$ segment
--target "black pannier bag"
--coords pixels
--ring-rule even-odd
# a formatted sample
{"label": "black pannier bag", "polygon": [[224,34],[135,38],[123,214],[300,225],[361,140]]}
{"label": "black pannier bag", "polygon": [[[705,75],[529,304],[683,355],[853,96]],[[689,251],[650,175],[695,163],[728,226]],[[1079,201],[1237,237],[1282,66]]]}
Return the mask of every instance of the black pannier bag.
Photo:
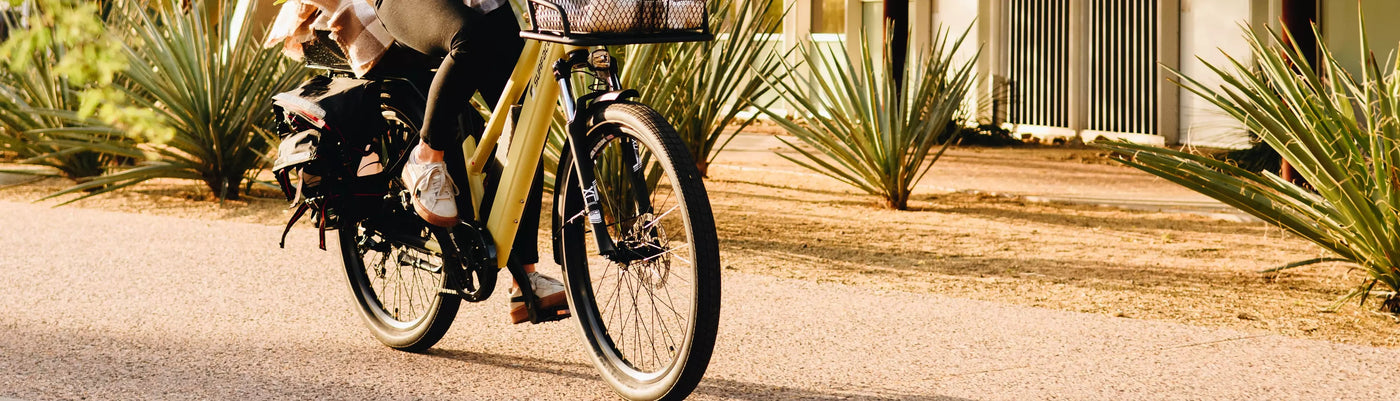
{"label": "black pannier bag", "polygon": [[325,231],[336,227],[342,218],[356,219],[383,199],[388,177],[383,172],[382,162],[373,150],[377,135],[383,132],[386,124],[380,110],[379,90],[373,81],[343,77],[314,76],[297,88],[274,96],[273,102],[277,120],[277,131],[281,140],[272,170],[286,198],[296,210],[284,230],[280,245],[285,247],[285,239],[290,228],[309,210],[320,232],[320,248],[325,249]]}

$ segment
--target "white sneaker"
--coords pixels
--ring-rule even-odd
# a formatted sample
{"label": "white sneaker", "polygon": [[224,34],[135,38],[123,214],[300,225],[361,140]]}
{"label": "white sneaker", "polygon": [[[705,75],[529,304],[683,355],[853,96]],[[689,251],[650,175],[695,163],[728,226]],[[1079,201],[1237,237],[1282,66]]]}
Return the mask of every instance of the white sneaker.
{"label": "white sneaker", "polygon": [[458,211],[455,201],[458,191],[451,179],[444,162],[419,162],[416,157],[410,156],[402,171],[402,178],[404,183],[410,190],[415,211],[426,221],[431,224],[442,227],[450,227],[457,224]]}
{"label": "white sneaker", "polygon": [[[532,272],[528,275],[531,286],[539,302],[539,311],[545,313],[564,307],[563,309],[553,313],[563,316],[567,316],[568,312],[566,305],[566,295],[564,291],[564,286],[560,281],[536,272]],[[524,302],[511,302],[511,314],[512,322],[516,324],[522,323],[528,320],[528,310]],[[513,286],[510,292],[511,299],[521,296],[522,292],[518,286]]]}

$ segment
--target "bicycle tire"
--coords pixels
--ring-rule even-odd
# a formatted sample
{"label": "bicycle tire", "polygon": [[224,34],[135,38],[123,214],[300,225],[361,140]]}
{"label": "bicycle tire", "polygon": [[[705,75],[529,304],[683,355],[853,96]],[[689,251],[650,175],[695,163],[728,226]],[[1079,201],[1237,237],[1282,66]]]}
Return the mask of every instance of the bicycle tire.
{"label": "bicycle tire", "polygon": [[[441,252],[443,246],[453,244],[447,231],[432,229],[398,198],[408,196],[398,178],[389,180],[389,197],[375,215],[363,220],[345,220],[339,228],[339,242],[348,284],[353,295],[355,308],[375,338],[388,347],[410,352],[422,352],[441,340],[452,324],[460,306],[461,298],[442,294],[439,290],[446,287],[446,263],[459,263],[446,257]],[[416,127],[396,110],[390,108],[391,113],[385,115],[390,130],[385,138],[397,153],[404,151],[402,140],[417,132]],[[380,255],[378,269],[372,274],[365,262],[372,252]],[[392,276],[399,278],[395,291],[389,291]],[[405,272],[414,277],[413,283],[403,280]],[[391,228],[392,233],[378,231],[371,227]],[[437,251],[431,250],[430,242],[438,242]],[[406,287],[414,297],[404,298]],[[393,257],[410,254],[411,258]],[[416,264],[405,269],[404,263]]]}
{"label": "bicycle tire", "polygon": [[[419,247],[397,242],[356,222],[346,224],[339,229],[343,264],[347,274],[347,280],[354,299],[355,308],[375,338],[385,345],[403,351],[420,352],[432,347],[442,338],[453,323],[461,302],[458,298],[441,294],[438,290],[444,286],[445,262],[441,254],[432,255]],[[394,255],[410,255],[414,259],[434,265],[436,274],[422,266],[406,266],[404,260]],[[379,265],[366,265],[365,260],[381,255]],[[438,234],[426,234],[433,238]],[[373,275],[371,269],[379,270]]]}
{"label": "bicycle tire", "polygon": [[[657,112],[642,104],[620,102],[607,105],[590,117],[590,133],[577,145],[587,149],[595,164],[595,174],[618,164],[614,143],[635,146],[646,171],[662,175],[654,180],[647,176],[650,213],[639,211],[634,190],[611,190],[603,173],[596,178],[604,215],[615,242],[647,245],[663,252],[648,259],[617,264],[613,278],[608,273],[613,261],[597,253],[595,240],[588,235],[590,227],[571,154],[566,150],[560,161],[555,197],[556,213],[555,226],[571,311],[579,323],[592,360],[607,383],[622,397],[636,400],[683,399],[693,391],[703,376],[712,354],[719,318],[720,296],[719,254],[712,213],[701,177],[689,152],[671,126]],[[671,335],[671,327],[686,329],[677,342],[661,344],[667,355],[660,359],[655,334]],[[624,283],[632,294],[632,333],[628,333],[628,318],[615,318],[624,313]],[[641,344],[644,330],[650,343],[651,364],[646,363],[646,346],[628,344],[633,340]],[[681,248],[670,234],[683,229],[686,249]],[[656,200],[664,190],[673,195],[676,205]],[[689,306],[677,306],[676,293],[689,298]],[[671,293],[671,285],[688,281],[690,286]],[[667,325],[671,317],[661,305],[678,317],[676,326]],[[643,311],[638,302],[650,304],[652,311]],[[615,281],[616,290],[609,294],[607,285]],[[685,271],[683,262],[688,258],[692,269]],[[631,196],[621,204],[616,198]],[[613,183],[624,182],[614,174]],[[639,296],[651,298],[639,302]],[[633,216],[626,216],[629,206]]]}

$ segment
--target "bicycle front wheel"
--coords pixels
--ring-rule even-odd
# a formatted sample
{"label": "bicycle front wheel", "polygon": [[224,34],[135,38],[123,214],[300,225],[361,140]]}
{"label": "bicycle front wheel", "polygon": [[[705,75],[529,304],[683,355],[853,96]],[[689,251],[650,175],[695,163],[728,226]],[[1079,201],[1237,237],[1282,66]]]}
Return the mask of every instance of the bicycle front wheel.
{"label": "bicycle front wheel", "polygon": [[[579,145],[590,157],[602,216],[589,216],[573,157],[567,150],[561,158],[555,187],[556,229],[571,311],[579,322],[594,363],[616,392],[628,399],[681,399],[690,394],[703,376],[712,353],[718,322],[720,298],[719,255],[712,213],[701,177],[689,152],[670,125],[652,109],[635,103],[614,103],[590,118],[591,131]],[[617,250],[608,255],[600,254],[592,220],[600,218]]]}

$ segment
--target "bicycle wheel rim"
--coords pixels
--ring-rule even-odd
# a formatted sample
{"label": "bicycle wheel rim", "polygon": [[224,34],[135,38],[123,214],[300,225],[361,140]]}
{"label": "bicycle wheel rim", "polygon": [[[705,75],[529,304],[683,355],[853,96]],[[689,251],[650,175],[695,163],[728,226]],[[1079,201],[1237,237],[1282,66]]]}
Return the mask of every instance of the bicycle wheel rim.
{"label": "bicycle wheel rim", "polygon": [[[373,323],[395,331],[410,331],[423,325],[431,319],[442,302],[437,290],[441,287],[443,278],[443,261],[441,255],[434,255],[424,250],[390,241],[381,234],[355,224],[346,232],[353,241],[356,258],[346,258],[347,262],[354,261],[356,266],[346,266],[352,270],[352,283],[360,293],[359,300],[364,311],[371,315]],[[404,255],[424,259],[432,268],[405,266],[400,258]],[[365,239],[385,241],[389,251],[366,249]]]}
{"label": "bicycle wheel rim", "polygon": [[[665,233],[664,248],[674,250],[648,263],[673,262],[668,268],[626,266],[597,256],[596,241],[591,234],[580,236],[588,269],[577,273],[586,277],[589,287],[576,289],[583,298],[595,301],[574,306],[584,310],[576,315],[594,340],[593,349],[619,377],[643,385],[673,381],[689,356],[696,321],[698,292],[695,248],[691,243],[689,209],[680,193],[675,171],[666,163],[659,163],[649,152],[655,147],[619,128],[615,134],[601,135],[601,140],[589,143],[595,161],[599,196],[604,209],[603,217],[615,242],[625,242],[632,237],[618,229],[630,223],[633,228],[645,227],[651,221]],[[618,188],[608,185],[607,173],[625,169],[618,159],[609,160],[609,150],[631,145],[626,141],[637,141],[640,159],[647,164],[643,171],[659,171],[655,189],[648,192],[653,208],[652,214],[660,219],[636,221],[636,209],[622,213],[618,197],[609,194],[628,193],[630,187]],[[657,302],[660,295],[668,296],[665,301]]]}

